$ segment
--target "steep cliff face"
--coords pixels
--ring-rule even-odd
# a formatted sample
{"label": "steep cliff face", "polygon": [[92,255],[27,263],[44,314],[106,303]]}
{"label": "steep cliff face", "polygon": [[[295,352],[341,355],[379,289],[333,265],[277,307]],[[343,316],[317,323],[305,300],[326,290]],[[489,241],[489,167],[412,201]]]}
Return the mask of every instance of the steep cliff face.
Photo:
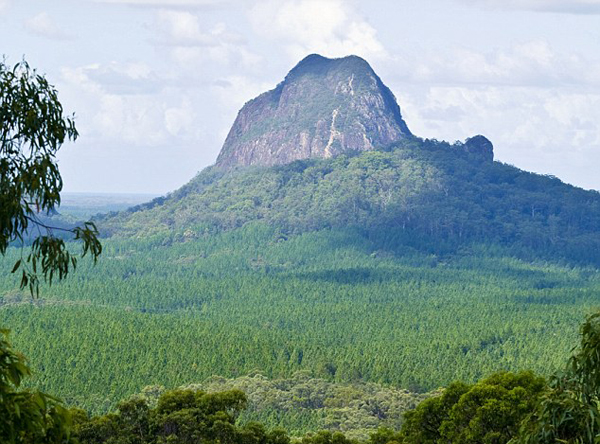
{"label": "steep cliff face", "polygon": [[239,113],[227,137],[216,164],[223,167],[284,164],[294,160],[315,157],[330,157],[349,151],[363,151],[385,146],[412,135],[403,119],[393,94],[383,83],[366,61],[356,55],[333,60],[314,54],[308,56],[289,72],[284,81],[275,88],[246,103]]}

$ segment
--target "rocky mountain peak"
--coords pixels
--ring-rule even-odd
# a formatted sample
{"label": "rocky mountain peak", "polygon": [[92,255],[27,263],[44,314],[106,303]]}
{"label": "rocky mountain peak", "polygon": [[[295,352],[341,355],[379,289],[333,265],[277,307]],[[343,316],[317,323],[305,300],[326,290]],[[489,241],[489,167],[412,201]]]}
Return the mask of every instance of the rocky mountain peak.
{"label": "rocky mountain peak", "polygon": [[275,89],[264,93],[246,103],[239,113],[227,137],[217,161],[217,166],[228,167],[254,165],[272,165],[288,163],[294,160],[315,157],[331,157],[345,152],[369,150],[385,146],[412,135],[403,119],[398,105],[394,96],[364,59],[354,56],[332,59],[316,54],[311,54],[298,63]]}
{"label": "rocky mountain peak", "polygon": [[330,59],[318,54],[310,54],[300,61],[288,74],[284,80],[288,82],[302,75],[321,75],[336,74],[345,75],[354,73],[356,75],[366,73],[376,75],[367,61],[358,56],[352,55],[341,58]]}

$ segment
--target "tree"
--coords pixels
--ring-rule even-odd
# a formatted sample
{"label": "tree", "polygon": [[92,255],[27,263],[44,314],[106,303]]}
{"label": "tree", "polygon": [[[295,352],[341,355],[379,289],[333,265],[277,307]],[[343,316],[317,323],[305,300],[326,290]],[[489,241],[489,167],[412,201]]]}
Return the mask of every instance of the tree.
{"label": "tree", "polygon": [[451,384],[441,396],[429,399],[419,404],[415,410],[406,413],[401,435],[404,443],[460,443],[465,444],[474,443],[498,444],[505,443],[516,435],[520,422],[532,409],[545,386],[545,380],[529,372],[512,373],[508,372],[500,372],[486,378],[471,386],[458,382]]}
{"label": "tree", "polygon": [[332,432],[328,430],[323,430],[313,434],[308,434],[302,438],[301,444],[356,444],[340,432]]}
{"label": "tree", "polygon": [[82,257],[89,253],[95,261],[101,253],[102,247],[97,237],[98,231],[92,222],[68,229],[53,227],[41,221],[40,215],[52,214],[60,203],[60,194],[63,184],[56,160],[57,152],[66,140],[75,140],[78,136],[73,116],[65,116],[55,88],[23,60],[10,69],[5,62],[0,62],[0,251],[3,256],[10,245],[16,242],[24,246],[26,238],[30,236],[32,241],[27,254],[23,248],[21,258],[14,265],[13,272],[22,271],[21,288],[28,286],[32,294],[38,294],[40,277],[51,284],[54,277],[63,278],[77,265],[77,256],[68,251],[64,237],[55,233],[59,232],[82,242]]}
{"label": "tree", "polygon": [[450,412],[453,406],[455,406],[462,396],[469,391],[470,386],[461,382],[454,382],[445,389],[441,396],[434,397],[421,402],[416,408],[405,413],[405,422],[402,426],[400,434],[402,438],[402,442],[424,444],[436,444],[441,438],[440,429],[443,423],[448,421]]}
{"label": "tree", "polygon": [[502,372],[493,375],[477,383],[466,393],[462,395],[457,403],[450,411],[448,421],[441,425],[440,432],[445,442],[463,443],[473,443],[503,444],[516,435],[520,423],[523,419],[532,409],[546,385],[544,378],[535,375],[531,372],[522,372],[516,373]]}
{"label": "tree", "polygon": [[156,407],[151,408],[145,399],[133,397],[118,404],[118,412],[86,420],[85,417],[75,425],[75,433],[82,444],[126,444],[169,443],[194,444],[202,442],[228,444],[290,444],[286,434],[280,430],[267,432],[261,424],[249,423],[243,428],[236,426],[235,421],[241,410],[246,409],[247,399],[244,393],[238,390],[233,390],[216,393],[188,390],[172,390],[164,393],[159,397]]}
{"label": "tree", "polygon": [[[50,284],[55,276],[60,280],[76,267],[77,257],[68,251],[64,238],[54,235],[58,231],[82,242],[82,257],[89,253],[95,262],[102,250],[94,223],[86,222],[83,226],[66,229],[53,227],[42,222],[39,214],[51,214],[60,203],[62,180],[56,161],[56,154],[65,140],[75,140],[78,134],[72,117],[65,117],[55,89],[23,60],[10,69],[3,60],[0,64],[0,253],[4,255],[11,243],[21,243],[21,258],[15,263],[12,271],[22,270],[21,288],[28,286],[32,295],[38,294],[40,276]],[[0,328],[0,442],[13,444],[54,443],[69,443],[71,416],[59,400],[43,393],[19,389],[22,379],[31,373],[24,357],[13,350],[7,339],[8,331]],[[25,251],[25,240],[29,235],[32,240],[27,255]]]}
{"label": "tree", "polygon": [[580,330],[581,340],[580,346],[569,360],[565,370],[554,375],[550,381],[549,388],[541,398],[535,409],[523,422],[518,437],[510,442],[514,444],[540,444],[553,442],[570,443],[596,443],[600,441],[600,311],[587,318]]}

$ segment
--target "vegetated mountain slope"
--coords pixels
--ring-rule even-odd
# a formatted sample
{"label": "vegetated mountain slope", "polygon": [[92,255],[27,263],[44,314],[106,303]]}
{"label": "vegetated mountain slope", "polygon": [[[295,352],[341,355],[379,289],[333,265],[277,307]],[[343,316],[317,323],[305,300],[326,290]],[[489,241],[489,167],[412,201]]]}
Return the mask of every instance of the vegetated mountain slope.
{"label": "vegetated mountain slope", "polygon": [[600,265],[600,193],[580,189],[563,183],[557,178],[529,173],[498,162],[492,162],[469,149],[469,144],[455,144],[415,138],[400,142],[385,150],[370,151],[326,159],[307,159],[280,166],[243,168],[227,170],[216,167],[207,168],[189,183],[172,194],[99,222],[101,229],[119,236],[171,235],[174,240],[187,240],[206,233],[238,228],[251,221],[263,221],[280,230],[282,235],[326,228],[356,227],[381,241],[383,248],[393,249],[408,245],[426,251],[445,253],[474,242],[503,246],[522,257],[541,257]]}
{"label": "vegetated mountain slope", "polygon": [[239,113],[229,133],[217,161],[219,167],[284,164],[294,160],[315,157],[331,157],[345,152],[369,150],[379,146],[386,146],[393,142],[412,136],[401,116],[400,110],[394,96],[364,59],[354,56],[335,59],[329,59],[313,53],[298,63],[275,89],[264,93],[245,104]]}
{"label": "vegetated mountain slope", "polygon": [[515,254],[600,264],[600,194],[566,185],[556,178],[532,174],[493,161],[493,144],[481,135],[453,144],[418,138],[411,134],[403,120],[394,97],[365,60],[355,56],[332,59],[313,54],[301,61],[276,88],[247,103],[239,113],[214,167],[207,168],[185,186],[166,197],[99,221],[100,228],[106,233],[124,236],[172,235],[173,239],[188,240],[204,233],[235,229],[253,221],[262,221],[282,231],[281,236],[326,228],[358,227],[381,241],[387,249],[401,248],[407,245],[434,252],[454,251],[473,242],[495,244],[512,249]]}

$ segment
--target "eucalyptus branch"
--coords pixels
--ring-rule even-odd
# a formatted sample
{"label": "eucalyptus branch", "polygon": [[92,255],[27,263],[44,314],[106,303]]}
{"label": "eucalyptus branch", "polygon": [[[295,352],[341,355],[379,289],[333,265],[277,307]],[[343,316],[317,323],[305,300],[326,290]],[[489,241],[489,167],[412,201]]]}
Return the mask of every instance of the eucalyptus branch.
{"label": "eucalyptus branch", "polygon": [[37,216],[40,209],[48,213],[60,205],[60,192],[62,188],[62,180],[55,156],[65,140],[76,140],[78,133],[72,116],[65,116],[54,87],[23,60],[10,69],[3,60],[0,65],[0,171],[2,179],[0,183],[0,253],[5,254],[7,247],[17,240],[24,246],[24,236],[31,225],[30,235],[36,236],[29,247],[29,254],[23,254],[13,267],[13,273],[20,269],[22,273],[21,288],[28,286],[32,294],[37,294],[41,278],[50,284],[56,275],[59,281],[76,268],[77,256],[70,252],[64,239],[54,236],[55,232],[71,233],[73,241],[79,242],[82,248],[80,256],[90,255],[95,263],[102,250],[96,226],[91,222],[86,222],[81,226],[70,228],[57,227],[42,221]]}
{"label": "eucalyptus branch", "polygon": [[61,231],[64,232],[75,233],[74,229],[63,228],[61,227],[50,226],[43,223],[36,218],[31,217],[26,215],[25,218],[29,220],[31,222],[51,232],[55,230]]}

